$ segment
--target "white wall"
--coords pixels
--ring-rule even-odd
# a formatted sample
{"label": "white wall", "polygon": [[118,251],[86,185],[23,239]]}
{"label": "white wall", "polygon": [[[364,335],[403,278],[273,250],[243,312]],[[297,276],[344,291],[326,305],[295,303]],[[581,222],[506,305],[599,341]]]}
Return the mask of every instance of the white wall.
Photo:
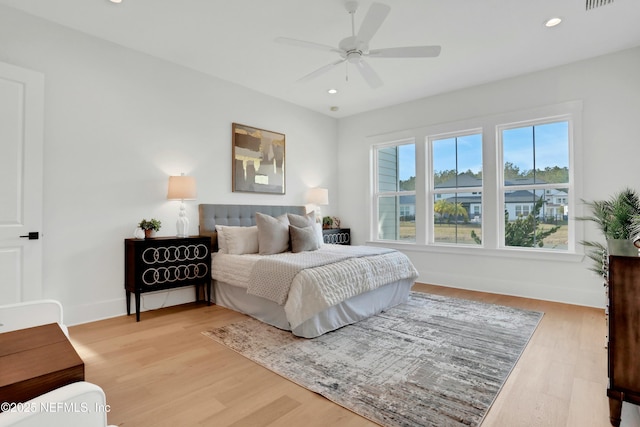
{"label": "white wall", "polygon": [[[640,47],[614,54],[510,79],[419,100],[342,119],[339,123],[339,152],[340,214],[344,225],[351,227],[353,242],[361,244],[369,239],[369,194],[361,189],[370,187],[370,147],[365,137],[515,111],[579,100],[583,101],[583,119],[581,147],[583,175],[576,177],[583,191],[577,195],[577,200],[605,199],[627,186],[640,190],[637,166],[640,154]],[[412,259],[420,273],[419,281],[427,283],[601,307],[605,304],[601,279],[589,271],[590,260],[523,259],[496,255],[472,255],[399,246]],[[592,224],[578,223],[585,230],[585,240],[603,240]]]}
{"label": "white wall", "polygon": [[[131,237],[135,226],[143,217],[161,219],[163,226],[158,235],[174,235],[179,203],[166,200],[168,176],[183,173],[197,177],[198,201],[186,203],[193,234],[197,234],[197,203],[304,204],[307,187],[320,186],[329,188],[331,206],[322,208],[325,213],[337,212],[337,123],[334,119],[167,62],[156,59],[13,10],[0,6],[0,61],[42,72],[45,76],[44,193],[43,260],[44,296],[60,300],[65,308],[66,323],[73,324],[125,313],[123,250],[123,239]],[[286,195],[258,195],[231,192],[231,122],[236,122],[284,133],[286,137]],[[149,309],[193,300],[193,290],[189,288],[144,296],[143,306]]]}
{"label": "white wall", "polygon": [[[358,244],[368,241],[368,195],[363,189],[369,187],[369,149],[366,136],[577,100],[583,100],[583,193],[577,196],[588,200],[605,198],[625,186],[637,187],[635,165],[640,153],[640,79],[640,48],[583,62],[442,95],[346,118],[339,121],[204,75],[0,6],[0,60],[45,73],[44,229],[44,296],[59,299],[65,305],[68,323],[73,324],[124,313],[123,266],[123,239],[131,236],[135,224],[144,217],[155,217],[164,222],[160,235],[172,235],[179,205],[165,200],[167,176],[184,172],[197,178],[199,201],[187,203],[193,233],[197,232],[197,203],[302,204],[307,187],[320,185],[329,188],[331,206],[323,208],[323,213],[340,215],[344,226],[351,227],[353,241]],[[602,307],[604,300],[600,280],[587,270],[588,261],[576,262],[520,259],[486,255],[470,256],[406,249],[419,271],[423,282]],[[254,196],[231,192],[231,122],[238,122],[287,134],[287,194]],[[188,301],[193,297],[191,289],[145,296],[143,307],[151,308]],[[585,239],[599,239],[598,232],[587,223]]]}

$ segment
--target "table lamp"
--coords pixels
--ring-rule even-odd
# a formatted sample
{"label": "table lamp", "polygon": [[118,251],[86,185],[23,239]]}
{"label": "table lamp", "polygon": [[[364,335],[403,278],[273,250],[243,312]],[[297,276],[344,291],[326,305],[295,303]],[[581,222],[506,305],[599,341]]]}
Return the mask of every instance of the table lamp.
{"label": "table lamp", "polygon": [[315,205],[315,210],[316,222],[322,223],[322,216],[321,212],[320,205],[329,205],[328,196],[328,189],[324,188],[311,188],[308,192],[307,198],[308,202]]}
{"label": "table lamp", "polygon": [[186,213],[185,200],[194,200],[196,197],[196,185],[195,178],[183,174],[180,176],[170,176],[169,180],[167,200],[180,200],[181,202],[178,220],[176,224],[178,237],[187,237],[189,229],[189,221]]}

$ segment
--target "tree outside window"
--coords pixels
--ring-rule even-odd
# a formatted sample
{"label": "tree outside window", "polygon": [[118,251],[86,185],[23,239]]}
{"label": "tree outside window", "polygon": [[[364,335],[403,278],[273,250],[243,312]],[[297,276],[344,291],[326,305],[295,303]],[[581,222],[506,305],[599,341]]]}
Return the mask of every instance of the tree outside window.
{"label": "tree outside window", "polygon": [[574,253],[582,232],[570,215],[576,213],[575,175],[580,173],[580,144],[573,141],[580,137],[582,105],[579,101],[465,120],[458,123],[436,124],[422,128],[402,130],[395,133],[371,137],[373,158],[372,239],[410,243],[428,246],[458,246],[461,253],[478,249],[522,251],[526,249]]}
{"label": "tree outside window", "polygon": [[432,197],[434,214],[432,224],[432,231],[433,241],[438,243],[465,244],[474,245],[479,243],[471,237],[471,232],[481,236],[482,224],[481,215],[483,178],[482,173],[482,134],[477,132],[437,138],[430,140],[432,157],[433,181]]}
{"label": "tree outside window", "polygon": [[500,133],[503,163],[502,176],[502,190],[505,213],[503,234],[505,247],[543,247],[547,249],[567,249],[568,239],[568,221],[569,147],[569,121],[559,121],[502,129]]}

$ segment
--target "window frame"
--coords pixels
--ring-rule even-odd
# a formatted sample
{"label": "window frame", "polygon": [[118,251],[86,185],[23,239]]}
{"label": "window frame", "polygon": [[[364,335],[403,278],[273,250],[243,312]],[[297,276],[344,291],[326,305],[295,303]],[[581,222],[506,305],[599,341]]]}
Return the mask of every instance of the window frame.
{"label": "window frame", "polygon": [[[570,217],[567,222],[568,230],[568,243],[567,250],[533,247],[506,246],[505,241],[505,215],[500,215],[499,220],[499,228],[498,249],[508,250],[546,251],[554,253],[574,253],[576,249],[575,226],[575,216],[571,218],[575,209],[574,172],[573,168],[575,164],[572,154],[574,153],[574,134],[575,118],[573,113],[564,114],[497,125],[495,129],[496,135],[496,143],[498,186],[497,193],[499,206],[505,206],[505,192],[523,190],[542,191],[545,198],[549,190],[564,188],[568,189],[567,204]],[[502,137],[505,130],[556,123],[567,122],[568,126],[568,165],[569,171],[568,182],[564,183],[548,184],[505,185],[504,168],[504,142]]]}
{"label": "window frame", "polygon": [[[482,146],[484,149],[483,128],[473,128],[464,130],[431,135],[428,135],[425,140],[428,156],[426,163],[428,166],[427,181],[428,192],[426,196],[427,204],[427,233],[426,240],[429,245],[441,245],[454,246],[477,247],[481,245],[458,243],[436,242],[435,227],[435,205],[434,201],[438,195],[453,193],[470,193],[479,192],[481,196],[481,236],[484,231],[483,219],[484,203],[484,173],[483,176],[483,185],[478,187],[452,187],[436,189],[434,175],[434,164],[433,145],[434,141],[452,138],[460,138],[473,135],[480,135]],[[483,169],[484,167],[484,152],[483,154]]]}
{"label": "window frame", "polygon": [[[584,239],[584,222],[574,220],[583,215],[584,205],[578,202],[582,194],[582,133],[582,101],[578,100],[455,121],[430,125],[365,137],[370,155],[370,178],[369,235],[368,244],[421,252],[492,256],[512,258],[580,262],[584,259],[584,248],[577,243]],[[504,205],[499,203],[500,188],[499,174],[502,167],[500,159],[502,150],[498,146],[498,127],[508,125],[515,127],[519,124],[543,121],[557,121],[563,118],[569,119],[569,184],[564,187],[569,189],[569,232],[572,237],[566,251],[537,248],[503,247],[504,236]],[[427,230],[433,211],[433,200],[430,200],[428,189],[432,184],[431,155],[428,151],[428,138],[439,135],[458,134],[471,129],[482,129],[483,184],[482,203],[482,245],[468,245],[433,243],[429,242],[431,233]],[[377,239],[377,217],[374,186],[376,179],[376,166],[373,161],[375,148],[387,145],[393,145],[408,139],[414,139],[416,154],[416,242],[402,242]]]}
{"label": "window frame", "polygon": [[[414,244],[417,240],[417,229],[415,240],[410,241],[406,240],[396,239],[392,240],[379,238],[379,222],[378,220],[380,200],[383,197],[397,197],[411,195],[416,196],[417,191],[395,190],[397,191],[381,191],[379,188],[378,169],[380,164],[378,154],[382,149],[407,145],[414,145],[416,152],[415,158],[418,158],[417,146],[415,138],[404,138],[384,143],[378,144],[372,146],[372,184],[373,194],[371,230],[370,233],[374,240],[380,242],[392,242],[408,244]],[[416,211],[415,215],[417,218],[418,212],[416,200]],[[417,163],[416,165],[416,175],[417,173]],[[400,212],[398,207],[398,215]]]}

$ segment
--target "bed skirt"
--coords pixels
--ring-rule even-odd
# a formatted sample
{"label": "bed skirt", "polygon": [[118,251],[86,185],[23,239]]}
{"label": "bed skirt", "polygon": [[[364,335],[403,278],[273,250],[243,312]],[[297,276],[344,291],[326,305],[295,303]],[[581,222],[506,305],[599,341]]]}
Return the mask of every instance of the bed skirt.
{"label": "bed skirt", "polygon": [[331,307],[307,320],[292,330],[285,314],[284,307],[276,303],[260,297],[248,294],[245,288],[234,286],[224,282],[213,280],[215,304],[246,314],[261,321],[281,329],[291,331],[294,335],[306,338],[313,338],[346,325],[352,324],[393,307],[408,300],[410,290],[416,280],[412,278],[397,281],[383,286],[377,289],[352,297],[337,305]]}

